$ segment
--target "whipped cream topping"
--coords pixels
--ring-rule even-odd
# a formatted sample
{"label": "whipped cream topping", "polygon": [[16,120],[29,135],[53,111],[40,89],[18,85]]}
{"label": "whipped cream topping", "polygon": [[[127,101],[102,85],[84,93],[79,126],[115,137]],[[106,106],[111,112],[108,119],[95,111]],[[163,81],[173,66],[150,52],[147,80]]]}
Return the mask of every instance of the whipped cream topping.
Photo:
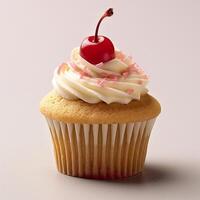
{"label": "whipped cream topping", "polygon": [[97,103],[102,101],[108,104],[115,102],[124,104],[128,104],[132,99],[139,100],[141,95],[147,93],[146,85],[148,81],[148,77],[144,72],[133,60],[130,56],[127,56],[120,51],[116,50],[115,52],[116,58],[105,63],[101,63],[94,65],[88,62],[80,56],[79,52],[79,48],[72,49],[71,61],[63,64],[56,68],[53,79],[53,85],[58,94],[64,98],[71,100],[80,99],[88,103]]}

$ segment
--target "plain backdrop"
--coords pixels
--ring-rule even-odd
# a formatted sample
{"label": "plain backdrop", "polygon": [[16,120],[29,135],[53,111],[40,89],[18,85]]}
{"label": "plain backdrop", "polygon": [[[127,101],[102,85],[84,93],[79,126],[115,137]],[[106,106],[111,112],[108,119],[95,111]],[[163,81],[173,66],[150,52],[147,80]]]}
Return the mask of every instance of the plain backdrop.
{"label": "plain backdrop", "polygon": [[[65,199],[84,200],[93,199],[97,200],[104,199],[114,200],[129,199],[151,199],[155,200],[166,199],[189,199],[193,200],[200,199],[200,135],[199,126],[200,122],[199,113],[200,96],[199,92],[200,80],[200,0],[109,0],[78,0],[0,0],[0,100],[0,199],[6,200]],[[142,66],[150,78],[149,89],[151,94],[158,98],[162,106],[162,112],[154,127],[150,141],[146,163],[146,167],[143,176],[119,181],[102,181],[81,179],[61,175],[56,171],[49,131],[45,121],[39,112],[39,100],[52,88],[51,81],[55,67],[68,59],[72,48],[79,46],[83,38],[94,33],[97,21],[107,7],[114,7],[114,17],[105,20],[100,28],[100,33],[109,37],[118,48],[133,56],[137,63]]]}

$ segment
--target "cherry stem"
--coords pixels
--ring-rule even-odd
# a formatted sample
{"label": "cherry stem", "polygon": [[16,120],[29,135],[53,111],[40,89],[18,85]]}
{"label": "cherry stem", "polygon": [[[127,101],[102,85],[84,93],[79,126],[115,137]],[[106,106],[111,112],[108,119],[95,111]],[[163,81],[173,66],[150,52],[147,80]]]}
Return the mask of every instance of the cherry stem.
{"label": "cherry stem", "polygon": [[97,26],[96,27],[95,35],[94,42],[97,43],[98,41],[98,33],[99,27],[102,21],[105,17],[109,17],[113,15],[113,9],[111,8],[109,8],[103,15],[98,22]]}

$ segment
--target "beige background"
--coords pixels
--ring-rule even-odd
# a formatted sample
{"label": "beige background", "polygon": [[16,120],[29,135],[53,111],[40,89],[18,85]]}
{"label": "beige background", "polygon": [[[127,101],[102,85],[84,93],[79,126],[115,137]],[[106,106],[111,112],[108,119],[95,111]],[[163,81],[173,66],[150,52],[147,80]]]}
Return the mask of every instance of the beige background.
{"label": "beige background", "polygon": [[[200,199],[200,136],[199,125],[200,97],[199,93],[200,77],[200,0],[139,0],[103,1],[86,0],[82,1],[52,0],[0,0],[0,89],[1,93],[0,114],[1,127],[0,132],[0,199],[4,200],[11,199],[19,200],[52,199],[64,200],[69,199],[81,200],[96,199],[111,199],[115,200],[128,199],[151,199],[155,200],[166,199],[189,199],[193,200]],[[50,136],[44,120],[38,111],[38,105],[41,97],[51,89],[51,81],[54,68],[69,57],[70,52],[73,47],[80,45],[82,39],[86,36],[93,33],[98,18],[105,9],[110,6],[114,7],[115,14],[111,19],[107,19],[101,27],[100,32],[111,38],[116,46],[132,55],[151,77],[149,88],[152,94],[158,98],[162,105],[162,113],[154,128],[150,143],[146,165],[146,169],[142,177],[115,182],[79,179],[60,175],[55,169]]]}

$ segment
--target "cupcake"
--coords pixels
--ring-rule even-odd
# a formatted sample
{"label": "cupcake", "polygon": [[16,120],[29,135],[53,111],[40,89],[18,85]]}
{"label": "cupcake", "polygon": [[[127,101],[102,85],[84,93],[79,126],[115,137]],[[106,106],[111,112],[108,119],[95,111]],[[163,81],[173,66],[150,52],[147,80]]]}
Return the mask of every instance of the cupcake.
{"label": "cupcake", "polygon": [[149,138],[154,123],[161,110],[159,102],[152,96],[148,92],[146,86],[148,82],[148,77],[145,73],[136,63],[132,57],[126,55],[121,51],[116,49],[110,39],[104,36],[98,36],[99,25],[104,18],[113,14],[113,9],[108,9],[98,22],[95,34],[84,39],[80,47],[74,48],[71,53],[70,61],[62,64],[55,69],[53,80],[53,90],[43,98],[40,104],[40,110],[46,119],[51,133],[54,149],[56,163],[58,171],[67,175],[88,178],[110,179],[127,177],[135,175],[143,171]]}

